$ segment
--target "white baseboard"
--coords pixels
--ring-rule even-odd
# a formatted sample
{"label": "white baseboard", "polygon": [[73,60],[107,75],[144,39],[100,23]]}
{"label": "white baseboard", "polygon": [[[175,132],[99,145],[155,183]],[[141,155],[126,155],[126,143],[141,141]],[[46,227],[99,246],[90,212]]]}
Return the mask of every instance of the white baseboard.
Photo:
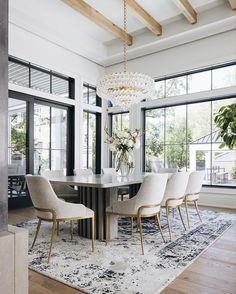
{"label": "white baseboard", "polygon": [[210,188],[203,187],[201,192],[200,195],[199,202],[198,200],[199,205],[209,206],[216,207],[225,208],[236,209],[236,189],[216,188]]}

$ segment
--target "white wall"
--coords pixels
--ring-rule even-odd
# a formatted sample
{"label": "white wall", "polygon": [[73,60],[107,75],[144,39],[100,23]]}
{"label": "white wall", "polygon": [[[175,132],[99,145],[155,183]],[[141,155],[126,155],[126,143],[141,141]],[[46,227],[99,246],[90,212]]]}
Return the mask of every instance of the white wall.
{"label": "white wall", "polygon": [[[128,71],[135,71],[145,73],[154,78],[162,77],[166,75],[170,75],[207,66],[213,65],[218,63],[222,63],[236,59],[236,30],[232,30],[206,38],[158,52],[131,60],[128,63]],[[121,69],[121,65],[117,64],[106,68],[106,72],[112,72]]]}

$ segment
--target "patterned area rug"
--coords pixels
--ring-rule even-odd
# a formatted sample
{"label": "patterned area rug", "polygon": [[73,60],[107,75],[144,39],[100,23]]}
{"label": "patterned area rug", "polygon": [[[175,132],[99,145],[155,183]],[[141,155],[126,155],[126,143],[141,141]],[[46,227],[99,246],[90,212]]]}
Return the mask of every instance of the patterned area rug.
{"label": "patterned area rug", "polygon": [[[141,249],[139,235],[134,226],[134,232],[132,237],[130,234],[130,224],[129,219],[123,218],[119,219],[119,238],[110,242],[106,246],[105,242],[95,241],[95,252],[91,253],[91,241],[77,236],[75,230],[74,240],[70,240],[70,234],[69,223],[60,224],[60,234],[55,240],[52,253],[51,264],[47,265],[47,258],[51,228],[51,224],[43,222],[40,231],[35,247],[29,251],[29,267],[34,270],[84,292],[100,294],[106,293],[139,294],[155,294],[161,291],[188,266],[210,245],[226,230],[235,222],[235,216],[231,214],[208,211],[202,211],[203,223],[200,223],[197,215],[194,210],[190,209],[190,216],[191,230],[184,231],[180,220],[176,213],[174,219],[171,215],[173,237],[174,241],[163,244],[159,231],[152,219],[146,220],[143,226],[145,255],[141,256]],[[31,244],[35,232],[37,220],[33,220],[19,225],[29,229],[29,239]],[[165,214],[162,216],[161,220],[166,240],[169,240]]]}

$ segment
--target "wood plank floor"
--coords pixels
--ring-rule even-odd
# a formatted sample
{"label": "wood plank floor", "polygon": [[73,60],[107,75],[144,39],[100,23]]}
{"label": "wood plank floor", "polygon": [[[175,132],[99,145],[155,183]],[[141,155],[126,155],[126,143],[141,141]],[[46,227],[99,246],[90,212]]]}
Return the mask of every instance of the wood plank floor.
{"label": "wood plank floor", "polygon": [[[236,223],[231,228],[224,233],[220,238],[199,257],[180,275],[165,289],[160,293],[165,294],[216,294],[222,294],[227,293],[236,294]],[[74,289],[63,284],[31,270],[29,270],[29,294],[81,294],[84,293]],[[35,213],[33,208],[27,208],[10,211],[9,214],[9,224],[15,224],[30,219],[35,218]],[[215,210],[226,211],[231,213],[235,213],[235,211],[222,209],[213,209]],[[200,208],[203,209],[210,209],[208,208]]]}

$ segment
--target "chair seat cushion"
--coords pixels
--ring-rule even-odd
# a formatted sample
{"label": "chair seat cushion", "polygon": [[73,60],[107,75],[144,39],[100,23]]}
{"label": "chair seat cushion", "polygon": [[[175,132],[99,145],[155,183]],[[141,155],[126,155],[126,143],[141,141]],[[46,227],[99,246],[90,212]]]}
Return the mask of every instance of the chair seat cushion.
{"label": "chair seat cushion", "polygon": [[[58,204],[54,209],[56,212],[56,218],[59,219],[73,219],[80,218],[93,217],[94,215],[94,211],[90,209],[85,207],[84,205],[80,204],[69,203],[59,199]],[[37,211],[37,216],[43,218],[48,219],[52,219],[52,214],[47,212],[45,212]]]}
{"label": "chair seat cushion", "polygon": [[187,201],[192,201],[200,199],[199,198],[199,194],[191,194],[186,196]]}
{"label": "chair seat cushion", "polygon": [[167,206],[167,202],[168,201],[168,204],[168,206],[174,206],[172,207],[180,205],[183,203],[183,199],[169,200],[169,201],[168,200],[169,198],[164,198],[161,203],[161,206]]}

